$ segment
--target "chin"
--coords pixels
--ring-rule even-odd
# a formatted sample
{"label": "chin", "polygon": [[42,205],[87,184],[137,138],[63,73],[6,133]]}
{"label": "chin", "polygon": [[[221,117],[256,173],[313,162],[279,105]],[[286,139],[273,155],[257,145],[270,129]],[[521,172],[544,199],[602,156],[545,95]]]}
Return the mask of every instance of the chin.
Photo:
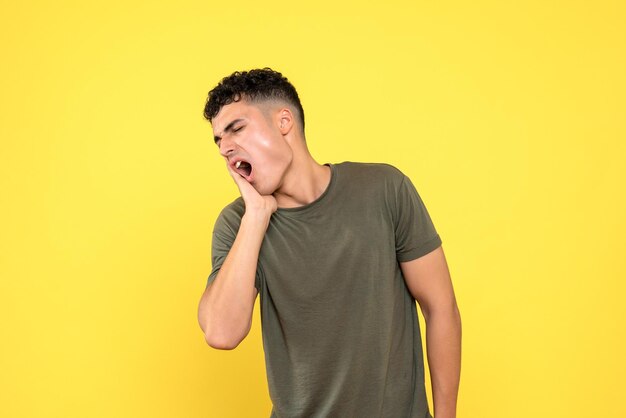
{"label": "chin", "polygon": [[253,186],[258,193],[265,196],[269,195],[273,195],[276,191],[277,189],[276,187],[266,186],[265,187],[261,186]]}
{"label": "chin", "polygon": [[253,187],[259,194],[267,196],[268,195],[272,195],[279,190],[282,182],[282,178],[270,178],[269,176],[265,176],[261,178],[257,177],[256,176],[254,184],[252,182],[251,184]]}

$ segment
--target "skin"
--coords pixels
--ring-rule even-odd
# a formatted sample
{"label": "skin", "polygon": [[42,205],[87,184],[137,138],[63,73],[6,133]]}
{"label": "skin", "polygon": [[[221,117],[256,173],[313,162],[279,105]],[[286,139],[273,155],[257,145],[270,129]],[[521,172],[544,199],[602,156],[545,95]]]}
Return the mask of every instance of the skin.
{"label": "skin", "polygon": [[[212,121],[213,133],[220,153],[224,159],[229,173],[235,182],[245,203],[245,210],[237,236],[214,282],[206,288],[199,303],[198,320],[208,344],[217,349],[235,349],[247,335],[251,327],[254,304],[259,293],[254,286],[256,267],[260,248],[272,214],[280,207],[297,207],[313,202],[325,191],[330,181],[330,168],[316,162],[309,152],[294,109],[282,102],[269,101],[257,103],[242,100],[224,106]],[[461,320],[442,246],[428,254],[400,265],[408,289],[418,303],[426,321],[427,355],[431,377],[435,418],[455,418],[460,375],[461,349]],[[252,164],[250,176],[235,167],[235,163],[242,159]]]}
{"label": "skin", "polygon": [[457,397],[460,379],[462,330],[460,313],[457,304],[448,267],[442,246],[431,252],[417,259],[400,263],[404,279],[410,292],[418,303],[425,319],[427,355],[431,378],[434,412],[434,418],[456,418]]}

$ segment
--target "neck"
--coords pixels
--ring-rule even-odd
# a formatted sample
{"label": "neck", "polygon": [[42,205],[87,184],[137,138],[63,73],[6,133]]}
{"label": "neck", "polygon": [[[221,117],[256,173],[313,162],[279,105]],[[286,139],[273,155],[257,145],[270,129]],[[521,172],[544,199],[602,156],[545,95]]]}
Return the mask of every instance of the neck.
{"label": "neck", "polygon": [[293,161],[285,176],[282,184],[273,194],[276,199],[279,208],[292,208],[306,205],[313,202],[321,196],[329,185],[331,176],[330,167],[317,163],[308,152],[295,152]]}

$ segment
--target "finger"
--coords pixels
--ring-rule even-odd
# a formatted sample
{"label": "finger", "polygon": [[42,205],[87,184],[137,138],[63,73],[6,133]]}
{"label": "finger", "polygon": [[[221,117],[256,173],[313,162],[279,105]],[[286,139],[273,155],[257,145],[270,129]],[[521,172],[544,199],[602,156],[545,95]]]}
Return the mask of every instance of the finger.
{"label": "finger", "polygon": [[252,187],[244,177],[240,174],[231,168],[231,166],[227,164],[227,169],[234,180],[239,189],[242,196],[243,198],[243,195],[251,192]]}
{"label": "finger", "polygon": [[227,169],[229,173],[233,178],[238,185],[242,180],[245,180],[238,172],[233,169],[232,168],[228,163],[227,165]]}

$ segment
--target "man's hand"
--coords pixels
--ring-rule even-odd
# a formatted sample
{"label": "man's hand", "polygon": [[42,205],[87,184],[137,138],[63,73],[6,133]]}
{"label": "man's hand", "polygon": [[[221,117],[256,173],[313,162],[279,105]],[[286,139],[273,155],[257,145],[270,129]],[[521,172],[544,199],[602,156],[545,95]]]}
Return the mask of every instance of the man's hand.
{"label": "man's hand", "polygon": [[257,215],[261,215],[262,218],[268,220],[277,209],[277,201],[273,195],[262,195],[238,173],[231,168],[227,161],[226,165],[230,175],[234,180],[244,201],[245,205],[246,214]]}

